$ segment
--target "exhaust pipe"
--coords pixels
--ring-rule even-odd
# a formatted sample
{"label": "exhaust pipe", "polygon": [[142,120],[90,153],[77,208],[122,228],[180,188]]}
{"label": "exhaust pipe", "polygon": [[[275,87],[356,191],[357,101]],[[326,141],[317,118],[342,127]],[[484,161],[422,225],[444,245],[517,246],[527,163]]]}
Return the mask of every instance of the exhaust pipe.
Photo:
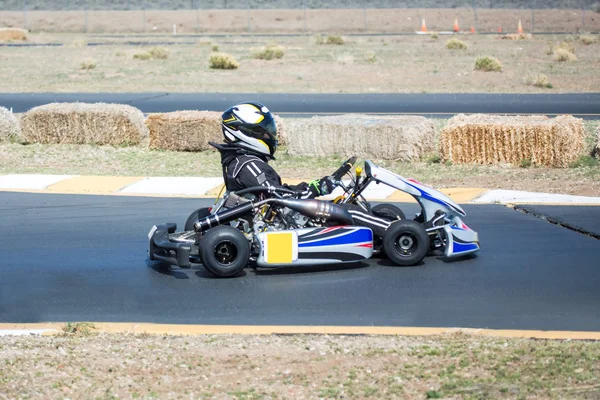
{"label": "exhaust pipe", "polygon": [[197,221],[194,225],[194,230],[199,233],[207,230],[212,227],[230,222],[246,215],[252,211],[255,207],[259,207],[265,204],[272,203],[286,207],[310,218],[334,222],[343,225],[353,225],[353,220],[349,212],[341,206],[331,203],[323,201],[310,199],[308,200],[283,199],[270,198],[256,203],[248,202],[221,212],[219,212]]}

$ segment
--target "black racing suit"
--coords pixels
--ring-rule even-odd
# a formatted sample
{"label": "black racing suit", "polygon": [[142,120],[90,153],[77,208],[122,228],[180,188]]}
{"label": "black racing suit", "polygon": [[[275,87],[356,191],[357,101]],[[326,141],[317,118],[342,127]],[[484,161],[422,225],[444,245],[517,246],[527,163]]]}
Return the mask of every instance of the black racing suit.
{"label": "black racing suit", "polygon": [[[315,187],[304,182],[297,185],[291,185],[283,184],[279,175],[268,163],[266,158],[228,144],[221,144],[209,143],[214,147],[218,149],[221,155],[221,160],[225,184],[227,191],[236,191],[255,186],[264,186],[283,187],[298,192],[301,199],[315,198],[319,195]],[[391,221],[370,214],[357,205],[349,204],[342,204],[351,215],[356,225],[370,227],[376,236],[382,236],[389,225]]]}

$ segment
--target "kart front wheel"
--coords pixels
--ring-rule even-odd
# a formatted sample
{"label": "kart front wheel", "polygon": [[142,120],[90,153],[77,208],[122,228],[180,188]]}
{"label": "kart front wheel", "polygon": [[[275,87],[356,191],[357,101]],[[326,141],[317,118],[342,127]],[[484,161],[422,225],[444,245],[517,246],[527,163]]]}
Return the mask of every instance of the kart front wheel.
{"label": "kart front wheel", "polygon": [[387,219],[391,221],[400,220],[405,220],[406,217],[403,211],[398,207],[392,204],[382,203],[384,204],[378,204],[372,207],[371,211],[375,215]]}
{"label": "kart front wheel", "polygon": [[210,214],[210,208],[200,208],[191,213],[189,217],[187,219],[184,226],[184,231],[193,231],[194,229],[194,225],[199,219],[208,217]]}
{"label": "kart front wheel", "polygon": [[241,272],[248,264],[250,255],[250,249],[248,241],[242,233],[237,229],[227,225],[223,225],[208,230],[200,241],[200,253],[203,265],[210,272],[220,277],[229,277],[234,276]]}
{"label": "kart front wheel", "polygon": [[386,231],[383,237],[383,248],[386,255],[394,264],[401,266],[408,266],[415,265],[421,262],[427,254],[430,243],[428,235],[424,227],[420,224],[411,220],[400,220],[392,223]]}

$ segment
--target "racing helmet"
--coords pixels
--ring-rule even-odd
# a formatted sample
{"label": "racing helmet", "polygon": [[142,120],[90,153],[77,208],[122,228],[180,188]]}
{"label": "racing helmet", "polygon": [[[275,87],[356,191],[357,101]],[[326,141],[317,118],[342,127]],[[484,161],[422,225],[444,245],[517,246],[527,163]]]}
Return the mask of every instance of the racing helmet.
{"label": "racing helmet", "polygon": [[268,108],[259,103],[251,102],[245,102],[236,105],[226,110],[222,115],[222,129],[225,141],[226,142],[262,155],[269,157],[273,157],[276,151],[278,142],[276,125],[273,117]]}

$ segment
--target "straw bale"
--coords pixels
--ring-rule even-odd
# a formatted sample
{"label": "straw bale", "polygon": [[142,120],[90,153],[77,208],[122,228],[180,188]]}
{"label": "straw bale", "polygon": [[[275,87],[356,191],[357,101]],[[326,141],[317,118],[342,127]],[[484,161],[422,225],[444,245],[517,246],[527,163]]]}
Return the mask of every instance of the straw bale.
{"label": "straw bale", "polygon": [[53,103],[33,108],[22,116],[22,132],[27,140],[34,143],[57,143],[111,145],[115,146],[130,145],[147,145],[148,137],[148,130],[144,123],[143,113],[138,109],[128,105],[98,103],[94,104],[80,103]]}
{"label": "straw bale", "polygon": [[346,156],[356,155],[369,158],[409,161],[418,159],[434,150],[434,139],[435,131],[433,122],[423,117],[413,116],[378,116],[356,115],[343,115],[339,116],[314,117],[310,119],[286,123],[286,131],[289,142],[288,147],[290,154],[305,156],[331,156],[335,155]]}
{"label": "straw bale", "polygon": [[21,133],[20,125],[18,120],[12,112],[6,108],[0,106],[0,141],[8,141],[24,143],[25,141]]}
{"label": "straw bale", "polygon": [[0,28],[0,40],[2,41],[19,40],[23,41],[27,40],[27,30],[18,28]]}
{"label": "straw bale", "polygon": [[[209,149],[213,149],[208,143],[209,141],[218,142],[222,142],[221,112],[197,111],[178,111],[167,113],[157,113],[148,115],[146,122],[150,133],[150,148],[177,151],[201,151]],[[274,116],[279,135],[280,144],[285,145],[285,132],[282,119],[277,116]]]}
{"label": "straw bale", "polygon": [[221,113],[217,112],[201,111],[179,111],[175,112],[151,114],[147,116],[146,123],[149,129],[150,141],[150,148],[177,151],[202,151],[211,148],[208,144],[209,141],[221,141],[222,136],[221,125]]}
{"label": "straw bale", "polygon": [[450,119],[447,125],[440,133],[440,153],[442,160],[457,163],[491,164],[504,163],[519,165],[526,159],[534,165],[540,165],[552,167],[566,167],[580,156],[584,150],[584,140],[585,136],[582,120],[571,116],[559,116],[553,119],[542,116],[505,116],[483,115],[464,115],[460,114]]}

